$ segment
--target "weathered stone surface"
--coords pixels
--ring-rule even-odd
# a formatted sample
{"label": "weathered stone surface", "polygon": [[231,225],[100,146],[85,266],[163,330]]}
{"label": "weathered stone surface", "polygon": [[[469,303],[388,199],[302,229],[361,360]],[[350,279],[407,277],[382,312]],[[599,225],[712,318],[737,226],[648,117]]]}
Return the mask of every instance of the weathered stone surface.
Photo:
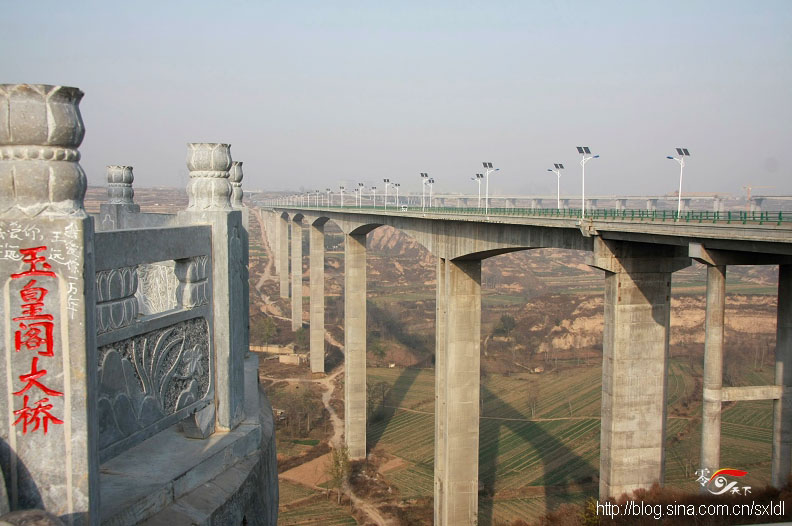
{"label": "weathered stone surface", "polygon": [[[84,130],[78,106],[83,93],[75,88],[40,85],[0,85],[0,232],[5,242],[0,258],[0,281],[6,283],[0,303],[0,341],[13,343],[3,349],[6,374],[0,376],[0,460],[8,480],[10,509],[40,508],[68,519],[70,524],[95,524],[98,520],[98,461],[96,453],[96,346],[93,244],[93,221],[84,211],[85,176],[77,161]],[[22,377],[47,371],[34,383]]]}
{"label": "weathered stone surface", "polygon": [[6,525],[15,526],[64,526],[64,523],[57,517],[43,510],[24,510],[9,513],[0,517],[0,526]]}

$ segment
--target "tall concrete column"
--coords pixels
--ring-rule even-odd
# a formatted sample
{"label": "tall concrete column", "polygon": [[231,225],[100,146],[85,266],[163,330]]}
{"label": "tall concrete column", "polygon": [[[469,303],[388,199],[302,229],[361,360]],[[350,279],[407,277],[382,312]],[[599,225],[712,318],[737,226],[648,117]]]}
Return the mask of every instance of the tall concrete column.
{"label": "tall concrete column", "polygon": [[603,348],[602,405],[601,415],[600,499],[616,496],[663,482],[664,477],[668,346],[669,341],[671,276],[672,272],[689,265],[689,258],[678,257],[673,247],[637,243],[605,241],[597,236],[594,241],[594,251],[590,264],[606,271]]}
{"label": "tall concrete column", "polygon": [[278,242],[277,240],[278,250],[277,261],[279,261],[279,272],[280,298],[289,298],[289,262],[288,233],[289,223],[288,219],[280,215],[277,220],[277,232]]}
{"label": "tall concrete column", "polygon": [[365,458],[366,454],[366,284],[366,234],[361,234],[345,234],[344,250],[345,256],[344,284],[345,368],[345,438],[350,458],[355,459]]}
{"label": "tall concrete column", "polygon": [[4,241],[4,254],[0,261],[0,337],[3,344],[0,390],[0,465],[2,469],[0,512],[38,507],[59,516],[66,525],[100,525],[97,401],[97,366],[95,308],[94,220],[83,209],[86,181],[78,149],[85,131],[78,104],[84,95],[78,88],[46,85],[0,85],[0,233]]}
{"label": "tall concrete column", "polygon": [[792,265],[788,264],[779,265],[779,280],[777,304],[777,330],[775,384],[782,386],[782,399],[773,401],[774,419],[772,461],[772,485],[778,488],[784,487],[789,481],[792,464]]}
{"label": "tall concrete column", "polygon": [[438,483],[440,489],[434,508],[442,526],[477,525],[478,503],[478,460],[479,438],[481,279],[481,261],[445,261],[445,307],[446,311],[445,342],[445,357],[441,372],[440,399],[445,401],[445,406],[441,408],[443,435],[440,440],[443,450],[440,455],[442,479]]}
{"label": "tall concrete column", "polygon": [[324,223],[312,222],[309,227],[310,259],[309,265],[310,269],[310,364],[312,373],[324,373],[325,333],[324,282],[324,258],[325,254]]}
{"label": "tall concrete column", "polygon": [[435,422],[434,487],[434,525],[444,524],[441,503],[445,502],[444,491],[446,455],[446,433],[445,428],[447,416],[446,407],[446,343],[447,333],[446,284],[446,260],[438,257],[436,272],[436,318],[435,333],[436,337],[435,360]]}
{"label": "tall concrete column", "polygon": [[723,364],[726,266],[707,265],[707,276],[705,331],[705,348],[703,382],[703,397],[701,451],[700,467],[714,473],[720,466],[720,448]]}
{"label": "tall concrete column", "polygon": [[302,220],[298,218],[292,218],[291,225],[291,286],[292,310],[291,314],[292,330],[296,331],[302,327],[303,316],[302,309]]}

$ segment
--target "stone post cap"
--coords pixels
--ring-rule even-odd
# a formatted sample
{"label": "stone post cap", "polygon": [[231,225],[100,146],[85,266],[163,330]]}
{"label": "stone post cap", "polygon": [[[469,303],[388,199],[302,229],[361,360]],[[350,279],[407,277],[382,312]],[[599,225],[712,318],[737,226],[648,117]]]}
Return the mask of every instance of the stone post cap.
{"label": "stone post cap", "polygon": [[188,200],[187,210],[232,210],[231,202],[232,188],[229,179],[229,170],[232,165],[230,149],[230,144],[218,143],[188,143],[187,165],[190,172],[190,181],[187,188]]}
{"label": "stone post cap", "polygon": [[134,178],[132,166],[114,165],[107,165],[108,200],[110,204],[120,204],[129,205],[133,204],[134,191],[132,185]]}
{"label": "stone post cap", "polygon": [[232,165],[229,172],[229,178],[232,188],[232,194],[231,203],[233,208],[242,208],[243,189],[241,188],[242,184],[243,174],[241,161],[232,161]]}
{"label": "stone post cap", "polygon": [[[75,161],[79,159],[76,149],[82,142],[85,130],[79,108],[79,104],[84,94],[79,88],[37,84],[0,84],[0,146],[44,146],[53,148],[36,151],[33,149],[27,152],[27,158],[46,160],[64,160]],[[53,151],[57,148],[62,149],[75,149],[73,153]],[[4,151],[1,159],[9,159],[9,152]],[[21,158],[21,152],[15,152],[14,158]]]}
{"label": "stone post cap", "polygon": [[133,171],[133,166],[115,165],[108,165],[106,174],[107,176],[107,184],[132,184],[134,180]]}

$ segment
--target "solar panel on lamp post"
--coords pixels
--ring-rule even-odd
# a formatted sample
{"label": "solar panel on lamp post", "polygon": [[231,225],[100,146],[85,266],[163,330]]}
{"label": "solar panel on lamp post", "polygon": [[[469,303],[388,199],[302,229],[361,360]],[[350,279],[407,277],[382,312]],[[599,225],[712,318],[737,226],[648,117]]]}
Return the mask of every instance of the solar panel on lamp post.
{"label": "solar panel on lamp post", "polygon": [[585,165],[589,160],[601,157],[598,155],[592,155],[589,147],[577,146],[577,152],[583,156],[580,162],[582,169],[582,183],[581,206],[581,222],[585,217]]}
{"label": "solar panel on lamp post", "polygon": [[676,148],[676,151],[679,156],[678,158],[671,156],[667,156],[667,158],[673,160],[677,161],[680,165],[679,189],[678,190],[678,204],[677,215],[675,221],[679,221],[681,213],[681,203],[682,181],[683,171],[685,164],[685,157],[690,156],[689,150],[686,148]]}
{"label": "solar panel on lamp post", "polygon": [[485,215],[489,216],[488,215],[489,205],[489,195],[488,190],[489,174],[496,171],[499,171],[499,169],[493,169],[493,164],[490,162],[482,162],[483,166],[485,169],[485,176],[486,180],[485,189]]}
{"label": "solar panel on lamp post", "polygon": [[557,209],[560,209],[560,180],[561,172],[564,168],[563,164],[559,163],[554,163],[554,169],[548,169],[548,171],[553,172],[557,177]]}

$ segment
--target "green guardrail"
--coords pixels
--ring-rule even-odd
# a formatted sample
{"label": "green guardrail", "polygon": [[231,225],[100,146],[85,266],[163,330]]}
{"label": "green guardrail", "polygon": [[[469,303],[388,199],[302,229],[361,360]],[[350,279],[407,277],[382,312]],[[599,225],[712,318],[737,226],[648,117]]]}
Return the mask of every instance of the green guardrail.
{"label": "green guardrail", "polygon": [[[694,210],[684,211],[679,214],[674,210],[618,209],[587,209],[584,218],[594,220],[652,222],[668,222],[691,223],[772,225],[779,226],[792,222],[792,212],[776,211],[704,211]],[[581,210],[574,208],[559,209],[543,208],[512,208],[490,207],[486,213],[484,208],[472,207],[424,207],[411,205],[389,206],[387,209],[381,206],[338,206],[272,205],[278,207],[294,207],[304,209],[354,211],[391,212],[417,214],[430,214],[507,217],[539,217],[577,219],[581,218]]]}

